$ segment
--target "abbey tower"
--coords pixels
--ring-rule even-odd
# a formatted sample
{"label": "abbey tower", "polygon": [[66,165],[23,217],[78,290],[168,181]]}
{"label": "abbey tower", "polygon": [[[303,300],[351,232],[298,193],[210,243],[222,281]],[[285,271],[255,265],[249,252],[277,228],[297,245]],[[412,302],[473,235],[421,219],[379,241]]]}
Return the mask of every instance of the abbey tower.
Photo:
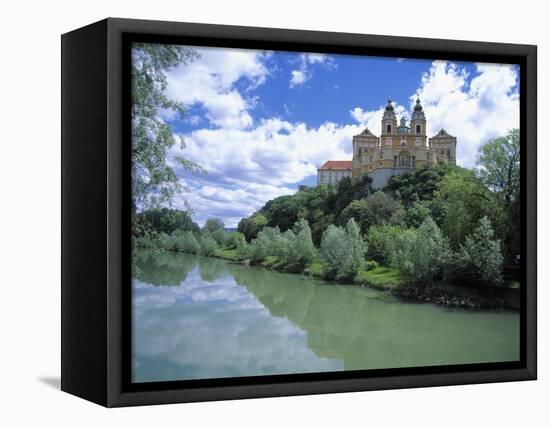
{"label": "abbey tower", "polygon": [[400,117],[399,126],[392,102],[389,99],[381,121],[381,136],[379,137],[366,128],[359,134],[353,137],[353,148],[352,179],[367,173],[372,179],[374,188],[380,188],[385,185],[391,176],[405,173],[412,169],[427,165],[442,163],[456,163],[456,149],[457,139],[442,129],[433,137],[427,138],[426,129],[426,118],[420,100],[417,99],[408,126],[404,116]]}
{"label": "abbey tower", "polygon": [[383,187],[392,176],[405,173],[415,168],[443,163],[456,164],[456,152],[457,138],[449,134],[443,129],[428,139],[426,132],[426,118],[419,98],[417,98],[409,123],[403,115],[398,124],[392,101],[388,100],[381,122],[381,135],[377,136],[367,128],[353,138],[353,161],[337,161],[329,160],[318,169],[317,184],[337,184],[343,177],[351,176],[353,180],[367,173],[372,179],[372,186],[376,189]]}

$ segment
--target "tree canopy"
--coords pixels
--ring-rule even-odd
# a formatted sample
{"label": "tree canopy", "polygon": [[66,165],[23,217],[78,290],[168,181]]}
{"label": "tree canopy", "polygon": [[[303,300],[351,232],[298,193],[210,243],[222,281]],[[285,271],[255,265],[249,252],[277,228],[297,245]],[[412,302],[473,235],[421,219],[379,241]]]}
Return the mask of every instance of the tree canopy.
{"label": "tree canopy", "polygon": [[511,202],[519,198],[520,182],[520,140],[519,129],[513,129],[505,136],[490,140],[480,148],[477,163],[479,167],[478,172],[484,183],[494,192],[501,196],[506,206],[509,206]]}
{"label": "tree canopy", "polygon": [[[199,57],[196,51],[187,47],[159,44],[139,44],[133,44],[132,53],[132,199],[133,210],[158,207],[170,201],[175,193],[185,190],[172,167],[167,161],[167,152],[176,142],[172,129],[159,115],[160,110],[170,110],[180,114],[184,113],[183,105],[168,98],[165,93],[167,85],[165,73],[177,66],[190,63]],[[204,172],[201,166],[182,157],[174,159],[186,169],[200,173]]]}

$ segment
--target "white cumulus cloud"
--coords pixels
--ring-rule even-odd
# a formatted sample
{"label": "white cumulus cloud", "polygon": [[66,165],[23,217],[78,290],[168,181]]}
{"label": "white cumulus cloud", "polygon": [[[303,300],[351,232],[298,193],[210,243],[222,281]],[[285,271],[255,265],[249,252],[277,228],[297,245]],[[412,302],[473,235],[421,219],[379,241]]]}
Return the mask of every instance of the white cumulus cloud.
{"label": "white cumulus cloud", "polygon": [[466,69],[456,64],[442,61],[434,61],[429,71],[422,76],[421,84],[416,94],[411,96],[411,108],[418,95],[423,105],[427,120],[427,132],[430,137],[442,128],[458,138],[457,151],[457,162],[464,167],[473,167],[479,147],[490,139],[503,135],[509,130],[519,126],[519,92],[517,88],[518,71],[516,66],[496,64],[476,64],[476,74],[472,76],[468,85],[469,76]]}
{"label": "white cumulus cloud", "polygon": [[[253,119],[249,112],[255,106],[255,98],[245,96],[249,90],[264,84],[269,73],[264,63],[265,58],[272,54],[268,52],[239,50],[235,49],[203,48],[196,48],[201,55],[200,59],[190,64],[179,66],[167,74],[167,94],[170,98],[180,102],[187,106],[198,104],[202,105],[207,112],[206,116],[213,125],[226,128],[246,128],[253,125]],[[239,80],[246,81],[247,87],[243,94],[235,86]]]}
{"label": "white cumulus cloud", "polygon": [[223,217],[227,226],[235,226],[240,218],[250,215],[269,200],[278,196],[292,194],[295,190],[295,184],[310,176],[315,176],[317,168],[327,160],[346,160],[352,158],[351,138],[362,129],[357,125],[347,125],[343,126],[328,122],[313,128],[303,123],[293,123],[275,118],[260,121],[256,127],[248,129],[220,128],[197,130],[185,135],[186,148],[182,151],[179,145],[170,150],[170,157],[183,156],[202,165],[208,173],[205,177],[190,176],[182,170],[177,170],[180,177],[192,190],[185,196],[195,212],[197,220],[202,223],[209,217]]}
{"label": "white cumulus cloud", "polygon": [[333,58],[329,55],[317,53],[304,53],[299,56],[297,69],[291,70],[291,77],[289,83],[289,87],[292,88],[303,84],[312,77],[313,71],[311,66],[315,64],[321,64],[329,68],[337,68]]}
{"label": "white cumulus cloud", "polygon": [[[234,227],[242,217],[249,216],[266,202],[279,196],[294,193],[296,184],[306,178],[315,176],[317,168],[327,160],[349,160],[352,156],[352,137],[367,126],[374,134],[380,134],[380,123],[385,105],[370,110],[357,106],[350,111],[351,124],[339,124],[328,122],[313,127],[306,123],[273,117],[253,120],[250,111],[260,99],[248,94],[251,89],[265,83],[269,75],[265,62],[268,53],[252,51],[238,51],[226,49],[200,49],[202,58],[195,63],[177,68],[168,75],[168,96],[187,105],[200,104],[204,109],[203,117],[195,116],[187,118],[205,127],[176,136],[184,139],[186,146],[183,150],[179,143],[171,149],[169,155],[179,177],[191,191],[173,202],[175,206],[183,208],[183,198],[187,199],[195,213],[195,220],[201,224],[210,217],[221,217],[227,226]],[[410,98],[411,104],[407,107],[394,103],[397,118],[403,115],[409,116],[416,97],[420,96],[427,118],[429,137],[443,128],[458,138],[457,158],[460,165],[470,167],[474,165],[477,150],[482,143],[519,125],[519,97],[517,89],[517,70],[513,66],[482,64],[475,65],[475,75],[470,76],[464,67],[451,63],[434,61],[428,72],[421,76],[419,87]],[[297,57],[298,68],[292,71],[290,87],[304,84],[311,76],[313,64],[335,67],[331,56],[316,54],[302,54]],[[201,164],[209,173],[205,176],[192,176],[172,161],[177,155]],[[160,117],[169,119],[168,113],[159,110]],[[285,104],[286,116],[291,116],[289,106]]]}

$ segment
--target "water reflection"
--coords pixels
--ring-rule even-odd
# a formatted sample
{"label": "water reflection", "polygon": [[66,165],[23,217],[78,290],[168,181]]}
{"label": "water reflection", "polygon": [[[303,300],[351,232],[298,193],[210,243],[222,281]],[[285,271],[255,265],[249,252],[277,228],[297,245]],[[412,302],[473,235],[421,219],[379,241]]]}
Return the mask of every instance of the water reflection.
{"label": "water reflection", "polygon": [[188,274],[195,268],[197,262],[197,258],[193,256],[179,256],[176,254],[168,252],[160,252],[149,250],[137,251],[133,264],[134,278],[140,281],[157,286],[176,286],[186,280]]}
{"label": "water reflection", "polygon": [[325,284],[298,276],[229,264],[222,260],[164,253],[160,256],[142,253],[138,264],[141,272],[134,277],[133,300],[134,382],[344,370],[516,360],[519,355],[518,315],[510,312],[466,312],[449,310],[434,306],[403,303],[384,293],[356,287]]}

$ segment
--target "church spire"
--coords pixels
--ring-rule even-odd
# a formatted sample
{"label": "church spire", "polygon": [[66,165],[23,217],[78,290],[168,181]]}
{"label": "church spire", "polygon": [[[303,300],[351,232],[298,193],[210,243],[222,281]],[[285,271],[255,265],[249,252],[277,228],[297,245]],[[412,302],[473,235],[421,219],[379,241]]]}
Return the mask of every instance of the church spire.
{"label": "church spire", "polygon": [[392,102],[391,98],[388,99],[382,119],[382,134],[385,135],[395,133],[397,128],[397,121]]}
{"label": "church spire", "polygon": [[420,101],[419,97],[417,95],[416,103],[414,107],[414,111],[418,111],[422,112],[423,110],[423,108]]}

